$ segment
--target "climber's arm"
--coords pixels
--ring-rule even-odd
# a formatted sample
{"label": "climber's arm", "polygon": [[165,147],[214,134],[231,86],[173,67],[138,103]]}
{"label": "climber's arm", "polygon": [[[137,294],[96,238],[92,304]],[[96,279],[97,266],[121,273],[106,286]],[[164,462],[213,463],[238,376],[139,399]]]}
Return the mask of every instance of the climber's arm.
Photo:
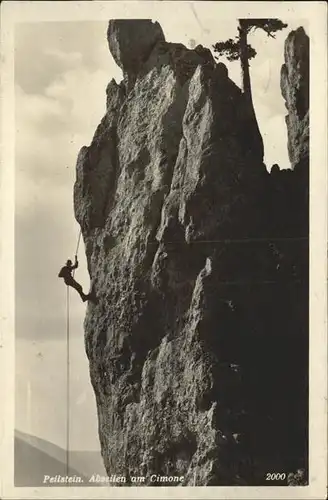
{"label": "climber's arm", "polygon": [[78,267],[78,263],[77,256],[75,256],[75,263],[72,267],[72,269],[77,269]]}

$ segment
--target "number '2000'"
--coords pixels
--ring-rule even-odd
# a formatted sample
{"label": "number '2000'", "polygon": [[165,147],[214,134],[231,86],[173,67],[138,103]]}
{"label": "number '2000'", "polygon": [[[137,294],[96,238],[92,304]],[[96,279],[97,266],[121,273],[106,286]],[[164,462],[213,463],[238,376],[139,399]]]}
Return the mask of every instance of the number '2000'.
{"label": "number '2000'", "polygon": [[267,473],[266,478],[267,482],[269,480],[284,480],[286,478],[286,474],[284,473]]}

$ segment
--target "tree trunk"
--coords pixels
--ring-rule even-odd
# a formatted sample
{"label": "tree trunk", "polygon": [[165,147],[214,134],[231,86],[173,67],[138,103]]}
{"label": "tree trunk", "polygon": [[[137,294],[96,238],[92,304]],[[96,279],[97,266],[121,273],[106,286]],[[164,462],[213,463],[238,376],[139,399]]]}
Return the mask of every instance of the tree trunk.
{"label": "tree trunk", "polygon": [[247,52],[247,35],[246,26],[243,27],[242,20],[240,20],[238,29],[239,33],[240,41],[240,56],[242,75],[242,89],[248,101],[253,105],[252,96],[250,76],[249,68],[249,64]]}
{"label": "tree trunk", "polygon": [[248,132],[247,137],[248,147],[249,151],[255,150],[259,151],[263,159],[264,154],[264,150],[262,137],[258,125],[253,102],[252,95],[248,56],[247,43],[247,20],[240,19],[238,28],[240,44],[240,56],[242,75],[242,88],[245,100],[245,121],[253,124]]}

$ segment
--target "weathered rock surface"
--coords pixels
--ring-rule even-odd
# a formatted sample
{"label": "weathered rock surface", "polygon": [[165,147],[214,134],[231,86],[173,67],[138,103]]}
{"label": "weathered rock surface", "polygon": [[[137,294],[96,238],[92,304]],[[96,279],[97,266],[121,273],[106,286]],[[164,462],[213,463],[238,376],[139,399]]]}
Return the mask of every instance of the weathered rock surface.
{"label": "weathered rock surface", "polygon": [[[98,298],[98,304],[89,303],[85,323],[85,342],[97,404],[102,455],[108,473],[132,476],[146,475],[148,484],[151,474],[184,476],[183,485],[264,484],[267,471],[295,472],[306,465],[307,357],[307,239],[284,239],[303,236],[304,221],[294,225],[293,214],[298,213],[299,199],[287,196],[290,204],[287,224],[278,206],[281,201],[276,193],[293,185],[294,171],[287,183],[268,174],[262,162],[262,152],[251,146],[247,136],[249,128],[243,113],[243,96],[222,65],[216,65],[209,51],[201,47],[190,51],[180,44],[168,44],[160,36],[149,53],[149,49],[160,30],[158,26],[138,47],[138,21],[126,28],[121,20],[119,30],[113,23],[109,33],[109,44],[126,75],[121,85],[112,81],[107,88],[107,111],[89,147],[82,148],[78,160],[74,196],[76,217],[82,228],[90,277]],[[124,35],[127,29],[133,35],[138,64],[132,67],[130,57],[117,33]]]}
{"label": "weathered rock surface", "polygon": [[143,64],[158,41],[166,41],[162,29],[159,24],[148,19],[140,20],[136,24],[135,20],[121,19],[123,20],[113,20],[109,22],[107,39],[108,39],[109,48],[116,63],[123,71],[125,75],[137,75]]}
{"label": "weathered rock surface", "polygon": [[288,133],[288,148],[290,161],[293,168],[303,160],[308,161],[309,155],[309,38],[302,27],[290,33],[285,42],[285,47],[284,54],[285,62],[281,69],[281,86],[282,94],[286,102],[286,107],[289,113],[286,117],[286,121]]}

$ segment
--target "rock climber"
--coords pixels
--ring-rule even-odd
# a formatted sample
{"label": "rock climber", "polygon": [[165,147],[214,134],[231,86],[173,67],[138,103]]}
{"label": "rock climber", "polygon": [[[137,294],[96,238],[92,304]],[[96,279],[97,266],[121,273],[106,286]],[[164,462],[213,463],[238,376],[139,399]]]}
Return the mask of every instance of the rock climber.
{"label": "rock climber", "polygon": [[73,265],[71,260],[69,259],[67,260],[66,265],[62,267],[58,275],[58,277],[63,278],[66,285],[71,287],[75,289],[79,294],[81,298],[84,302],[91,299],[91,294],[86,295],[84,293],[81,285],[75,281],[72,275],[73,270],[77,269],[78,267],[78,263],[77,256],[75,256],[75,264]]}

